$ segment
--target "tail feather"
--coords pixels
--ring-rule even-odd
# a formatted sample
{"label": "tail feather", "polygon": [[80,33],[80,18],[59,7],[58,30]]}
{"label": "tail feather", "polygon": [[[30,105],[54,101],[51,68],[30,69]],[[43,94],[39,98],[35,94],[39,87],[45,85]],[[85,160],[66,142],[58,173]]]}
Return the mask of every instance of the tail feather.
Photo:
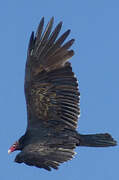
{"label": "tail feather", "polygon": [[79,141],[79,146],[83,146],[94,147],[102,147],[115,146],[117,143],[112,137],[110,134],[106,133],[104,134],[97,134],[81,135],[80,133],[79,137],[80,143]]}

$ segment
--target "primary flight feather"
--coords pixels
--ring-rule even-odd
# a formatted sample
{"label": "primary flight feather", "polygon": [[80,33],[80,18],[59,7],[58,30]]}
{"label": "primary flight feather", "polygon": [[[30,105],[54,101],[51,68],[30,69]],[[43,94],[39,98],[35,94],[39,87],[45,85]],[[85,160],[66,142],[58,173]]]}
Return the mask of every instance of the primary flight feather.
{"label": "primary flight feather", "polygon": [[9,153],[18,150],[22,151],[15,157],[15,162],[20,163],[26,163],[27,165],[34,166],[45,169],[50,171],[51,168],[58,169],[59,164],[69,160],[75,155],[74,150],[76,146],[104,147],[112,146],[116,146],[116,142],[109,133],[101,134],[94,134],[84,135],[80,134],[76,131],[78,118],[80,114],[79,102],[80,100],[80,93],[79,93],[77,80],[72,70],[71,65],[68,60],[74,55],[74,51],[69,49],[74,42],[74,39],[69,40],[68,42],[64,43],[70,32],[70,29],[60,36],[59,35],[62,25],[61,21],[52,32],[52,29],[54,18],[51,18],[44,31],[43,29],[44,25],[44,18],[42,18],[38,27],[36,34],[32,33],[30,39],[28,48],[26,65],[25,74],[25,85],[24,83],[26,101],[27,111],[27,128],[25,134],[17,141],[12,145],[8,151]]}

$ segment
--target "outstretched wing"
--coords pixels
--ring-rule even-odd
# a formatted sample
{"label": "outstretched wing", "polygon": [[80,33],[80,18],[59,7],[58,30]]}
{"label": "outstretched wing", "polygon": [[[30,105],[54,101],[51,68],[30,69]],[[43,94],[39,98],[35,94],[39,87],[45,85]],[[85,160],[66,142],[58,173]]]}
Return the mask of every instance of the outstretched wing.
{"label": "outstretched wing", "polygon": [[75,154],[74,149],[76,145],[79,141],[75,136],[73,137],[64,135],[64,137],[63,138],[59,137],[61,136],[52,138],[48,137],[46,138],[41,142],[36,142],[29,144],[26,146],[24,148],[16,157],[15,160],[15,162],[20,163],[24,163],[31,166],[35,166],[39,168],[43,168],[50,171],[52,169],[50,168],[58,169],[58,167],[60,164],[69,160],[72,159]]}
{"label": "outstretched wing", "polygon": [[33,32],[32,32],[29,44],[27,62],[26,61],[25,84],[25,92],[27,108],[28,116],[28,127],[34,126],[42,121],[42,122],[48,126],[53,125],[60,128],[67,127],[73,129],[77,128],[77,121],[79,113],[79,94],[77,80],[73,72],[70,63],[66,61],[72,57],[74,53],[73,50],[69,50],[74,41],[74,39],[69,40],[67,43],[63,44],[63,43],[69,34],[71,30],[67,30],[58,40],[57,38],[62,26],[62,21],[58,24],[52,33],[51,32],[52,27],[54,18],[52,18],[49,22],[43,34],[43,30],[44,22],[44,18],[42,18],[37,31],[35,37]]}

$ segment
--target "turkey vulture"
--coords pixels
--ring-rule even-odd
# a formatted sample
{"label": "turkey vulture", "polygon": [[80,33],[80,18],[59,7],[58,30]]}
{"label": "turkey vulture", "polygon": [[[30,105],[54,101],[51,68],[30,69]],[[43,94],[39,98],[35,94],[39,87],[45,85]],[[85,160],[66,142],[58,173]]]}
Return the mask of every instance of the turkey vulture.
{"label": "turkey vulture", "polygon": [[80,95],[78,87],[77,79],[72,71],[71,63],[68,61],[74,54],[74,50],[69,50],[73,43],[74,43],[74,39],[69,40],[68,42],[64,43],[70,32],[69,29],[58,38],[62,26],[62,22],[59,23],[51,33],[54,20],[54,18],[51,18],[43,33],[44,18],[42,18],[38,27],[36,34],[32,32],[29,43],[27,57],[25,73],[25,86],[24,84],[26,102],[27,110],[27,128],[25,134],[17,141],[12,145],[8,151],[8,153],[12,152],[16,150],[22,151],[15,157],[15,162],[20,163],[24,163],[28,165],[46,169],[50,172],[51,168],[58,169],[59,164],[72,159],[75,153],[74,150],[77,146],[102,147],[115,146],[116,142],[109,133],[101,134],[94,134],[84,135],[80,134],[76,131],[78,118],[80,114],[80,109],[79,105]]}

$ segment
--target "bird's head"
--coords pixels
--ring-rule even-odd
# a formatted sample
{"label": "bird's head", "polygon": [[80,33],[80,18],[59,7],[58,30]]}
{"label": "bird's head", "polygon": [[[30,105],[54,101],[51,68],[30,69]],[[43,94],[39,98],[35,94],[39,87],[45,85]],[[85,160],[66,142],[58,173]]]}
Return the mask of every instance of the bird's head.
{"label": "bird's head", "polygon": [[25,140],[27,140],[26,134],[28,133],[24,134],[26,135],[24,135],[17,141],[9,148],[8,153],[9,154],[17,150],[22,150],[24,148],[25,144]]}
{"label": "bird's head", "polygon": [[17,150],[20,150],[19,141],[17,141],[9,148],[8,153],[9,154]]}

